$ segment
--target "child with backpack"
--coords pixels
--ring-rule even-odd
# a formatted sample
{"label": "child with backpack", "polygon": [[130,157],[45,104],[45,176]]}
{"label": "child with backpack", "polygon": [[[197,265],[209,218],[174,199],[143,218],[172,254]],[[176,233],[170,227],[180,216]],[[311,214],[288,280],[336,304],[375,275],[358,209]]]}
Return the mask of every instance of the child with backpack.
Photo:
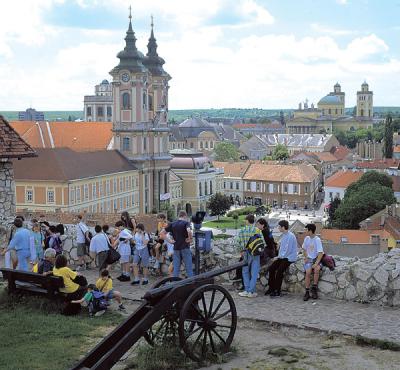
{"label": "child with backpack", "polygon": [[96,282],[96,287],[98,291],[103,293],[108,304],[111,299],[115,298],[115,299],[118,303],[118,308],[121,312],[122,311],[126,309],[122,303],[122,296],[120,292],[113,289],[113,284],[112,279],[108,270],[106,269],[105,269],[101,271],[101,275],[100,277]]}
{"label": "child with backpack", "polygon": [[52,248],[56,251],[56,255],[58,255],[62,254],[63,250],[62,241],[61,241],[59,232],[57,230],[56,226],[52,225],[49,228],[49,235],[46,237],[44,245],[44,249]]}
{"label": "child with backpack", "polygon": [[87,288],[87,292],[82,299],[78,300],[71,301],[71,303],[76,304],[82,304],[87,306],[89,310],[89,316],[93,317],[94,316],[100,316],[105,313],[107,308],[107,304],[104,293],[99,291],[94,284],[89,284]]}

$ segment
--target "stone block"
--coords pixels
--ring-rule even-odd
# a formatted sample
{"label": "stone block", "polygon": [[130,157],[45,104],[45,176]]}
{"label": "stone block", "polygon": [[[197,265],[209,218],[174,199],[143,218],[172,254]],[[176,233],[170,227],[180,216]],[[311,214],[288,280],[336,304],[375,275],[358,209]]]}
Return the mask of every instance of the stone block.
{"label": "stone block", "polygon": [[297,276],[297,280],[300,282],[304,280],[305,278],[305,274],[300,272],[299,272],[295,275]]}
{"label": "stone block", "polygon": [[346,289],[345,294],[345,299],[348,300],[354,300],[358,295],[356,290],[354,286],[352,285],[351,285]]}
{"label": "stone block", "polygon": [[400,274],[400,269],[398,269],[397,267],[389,273],[391,273],[391,279],[396,279]]}
{"label": "stone block", "polygon": [[385,287],[388,281],[389,276],[388,272],[384,269],[383,268],[379,268],[374,274],[374,277],[377,282],[384,287]]}
{"label": "stone block", "polygon": [[348,275],[345,273],[343,273],[337,277],[337,281],[339,288],[344,288],[348,286],[349,285],[349,281],[346,275]]}
{"label": "stone block", "polygon": [[327,282],[321,281],[320,281],[318,285],[319,291],[324,294],[329,294],[333,293],[336,288],[337,287],[333,284]]}
{"label": "stone block", "polygon": [[336,283],[337,281],[336,276],[334,271],[332,272],[328,270],[324,270],[321,277],[320,276],[320,281],[323,281],[332,283]]}
{"label": "stone block", "polygon": [[400,277],[398,277],[393,281],[392,285],[392,288],[395,290],[400,290]]}
{"label": "stone block", "polygon": [[372,276],[372,272],[366,269],[366,266],[362,266],[358,267],[358,265],[356,269],[354,269],[354,274],[355,278],[362,281],[366,281]]}
{"label": "stone block", "polygon": [[362,301],[366,301],[370,300],[368,298],[367,289],[367,285],[365,282],[361,281],[357,281],[356,286],[356,288],[358,295]]}

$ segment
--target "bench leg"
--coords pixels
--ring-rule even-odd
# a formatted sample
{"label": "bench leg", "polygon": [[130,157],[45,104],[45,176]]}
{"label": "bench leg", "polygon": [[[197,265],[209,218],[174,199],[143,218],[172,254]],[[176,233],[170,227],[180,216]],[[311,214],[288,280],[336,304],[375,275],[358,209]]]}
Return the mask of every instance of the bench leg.
{"label": "bench leg", "polygon": [[12,275],[8,277],[8,294],[11,294],[15,292],[16,290],[16,286],[15,279]]}

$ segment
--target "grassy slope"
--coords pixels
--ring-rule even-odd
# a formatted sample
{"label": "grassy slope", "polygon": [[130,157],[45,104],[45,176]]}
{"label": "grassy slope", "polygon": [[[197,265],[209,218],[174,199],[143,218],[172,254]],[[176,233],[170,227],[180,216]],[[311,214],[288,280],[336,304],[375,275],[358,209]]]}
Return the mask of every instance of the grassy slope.
{"label": "grassy slope", "polygon": [[122,320],[122,316],[110,313],[98,318],[90,319],[85,308],[80,315],[75,317],[66,317],[59,314],[56,306],[47,300],[35,297],[13,298],[11,302],[3,294],[0,303],[0,336],[1,340],[0,351],[0,369],[15,370],[63,370],[69,368],[85,353],[95,345],[110,329],[114,327]]}
{"label": "grassy slope", "polygon": [[[225,217],[220,217],[220,220],[210,221],[203,223],[203,226],[212,228],[225,229],[234,229],[235,227],[235,221],[232,217],[228,217],[224,216]],[[244,226],[245,222],[244,223],[245,215],[241,215],[237,221],[237,227],[239,228],[243,226]]]}

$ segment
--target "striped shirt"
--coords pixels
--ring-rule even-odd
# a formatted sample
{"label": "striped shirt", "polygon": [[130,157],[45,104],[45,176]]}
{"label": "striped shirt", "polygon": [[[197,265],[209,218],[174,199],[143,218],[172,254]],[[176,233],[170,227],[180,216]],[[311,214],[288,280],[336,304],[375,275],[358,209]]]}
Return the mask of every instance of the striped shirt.
{"label": "striped shirt", "polygon": [[[239,252],[245,250],[249,239],[254,235],[259,233],[262,237],[262,233],[261,230],[256,227],[254,226],[256,225],[247,225],[240,229],[237,239],[236,244]],[[264,241],[263,237],[262,240]]]}

